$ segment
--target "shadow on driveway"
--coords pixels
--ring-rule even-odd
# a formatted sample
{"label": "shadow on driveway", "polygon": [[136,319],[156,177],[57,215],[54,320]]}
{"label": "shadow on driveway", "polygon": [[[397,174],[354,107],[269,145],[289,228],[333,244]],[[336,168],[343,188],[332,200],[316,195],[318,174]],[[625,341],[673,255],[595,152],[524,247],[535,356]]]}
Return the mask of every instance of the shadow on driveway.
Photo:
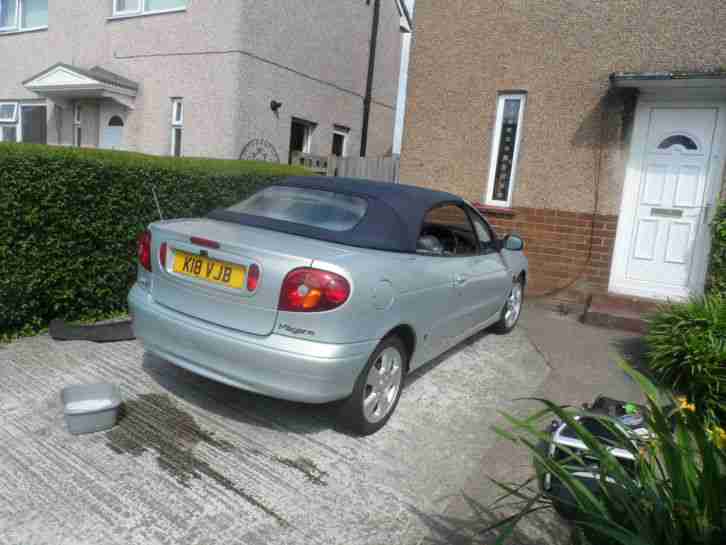
{"label": "shadow on driveway", "polygon": [[[500,534],[500,530],[484,532],[506,518],[501,509],[493,510],[463,492],[461,496],[473,515],[469,517],[461,517],[445,515],[429,515],[413,509],[430,531],[430,535],[422,541],[422,545],[489,545],[495,543]],[[561,543],[569,543],[571,529],[566,523],[549,511],[529,516],[518,525],[510,536],[507,542],[518,545],[551,545]],[[517,505],[513,505],[508,515],[516,513]]]}
{"label": "shadow on driveway", "polygon": [[[193,373],[164,360],[150,353],[144,353],[143,370],[163,388],[171,394],[204,410],[250,425],[281,431],[288,431],[296,433],[311,434],[330,429],[349,435],[347,431],[337,426],[337,419],[340,401],[322,404],[308,404],[278,399],[236,388]],[[483,331],[469,338],[407,375],[403,388],[402,396],[406,396],[406,390],[419,380],[458,353],[490,335],[489,331]]]}

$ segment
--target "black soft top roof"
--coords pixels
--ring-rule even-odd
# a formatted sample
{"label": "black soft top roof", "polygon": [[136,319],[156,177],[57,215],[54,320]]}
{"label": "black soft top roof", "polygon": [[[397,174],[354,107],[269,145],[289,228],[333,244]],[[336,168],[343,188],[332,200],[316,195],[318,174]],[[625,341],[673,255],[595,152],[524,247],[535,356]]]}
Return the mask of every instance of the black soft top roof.
{"label": "black soft top roof", "polygon": [[401,184],[349,178],[303,177],[292,177],[277,182],[272,185],[314,189],[356,196],[365,199],[368,205],[365,215],[355,227],[347,231],[332,231],[316,227],[221,209],[210,212],[208,218],[268,229],[326,241],[367,248],[412,253],[416,251],[416,244],[425,214],[434,206],[447,203],[464,203],[463,199],[450,193]]}

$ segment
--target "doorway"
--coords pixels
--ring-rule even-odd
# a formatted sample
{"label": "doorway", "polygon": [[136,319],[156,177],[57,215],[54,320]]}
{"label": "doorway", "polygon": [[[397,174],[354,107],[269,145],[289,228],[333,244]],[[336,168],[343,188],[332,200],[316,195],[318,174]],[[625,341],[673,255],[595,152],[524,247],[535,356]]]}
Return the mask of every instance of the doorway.
{"label": "doorway", "polygon": [[105,149],[122,149],[124,122],[120,115],[114,115],[110,118],[106,127],[104,127],[104,131],[102,136],[101,147]]}
{"label": "doorway", "polygon": [[645,101],[638,105],[631,145],[631,158],[628,166],[620,212],[609,291],[630,295],[659,299],[684,299],[703,292],[709,249],[709,215],[715,203],[723,169],[722,146],[725,103],[690,104]]}
{"label": "doorway", "polygon": [[293,156],[299,153],[310,153],[311,145],[311,136],[315,125],[309,122],[294,118],[293,117],[291,125],[289,158],[288,163],[293,164]]}

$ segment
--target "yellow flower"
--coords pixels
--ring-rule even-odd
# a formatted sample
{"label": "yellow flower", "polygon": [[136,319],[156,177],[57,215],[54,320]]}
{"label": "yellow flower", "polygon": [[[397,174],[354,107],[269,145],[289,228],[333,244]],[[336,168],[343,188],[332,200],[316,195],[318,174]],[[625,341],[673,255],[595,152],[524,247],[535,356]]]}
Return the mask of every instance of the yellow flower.
{"label": "yellow flower", "polygon": [[717,448],[722,449],[726,448],[726,431],[722,428],[718,426],[714,426],[711,431],[712,431],[711,437],[713,441]]}
{"label": "yellow flower", "polygon": [[677,400],[679,404],[679,408],[682,410],[687,410],[693,412],[697,411],[696,410],[695,404],[691,403],[690,404],[685,396],[680,396],[675,399]]}

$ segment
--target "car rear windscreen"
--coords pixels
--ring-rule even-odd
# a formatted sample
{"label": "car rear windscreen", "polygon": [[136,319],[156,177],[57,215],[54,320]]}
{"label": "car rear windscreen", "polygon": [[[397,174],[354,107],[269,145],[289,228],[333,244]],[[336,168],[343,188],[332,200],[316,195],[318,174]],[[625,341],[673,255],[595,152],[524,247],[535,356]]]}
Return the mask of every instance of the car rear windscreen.
{"label": "car rear windscreen", "polygon": [[256,193],[247,199],[227,209],[229,211],[311,226],[332,231],[347,231],[356,226],[367,212],[367,200],[357,196],[313,189],[279,186],[272,186]]}

